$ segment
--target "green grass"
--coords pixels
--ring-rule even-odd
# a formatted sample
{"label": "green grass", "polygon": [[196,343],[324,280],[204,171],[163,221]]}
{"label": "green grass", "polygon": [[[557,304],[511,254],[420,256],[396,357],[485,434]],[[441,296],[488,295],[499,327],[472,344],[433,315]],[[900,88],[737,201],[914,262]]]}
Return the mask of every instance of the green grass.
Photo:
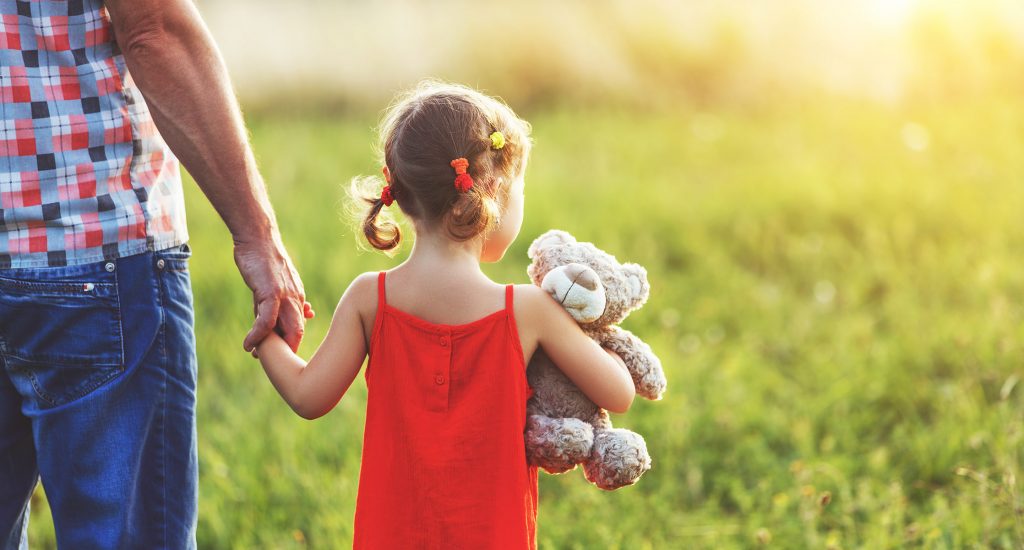
{"label": "green grass", "polygon": [[[534,236],[551,227],[562,228],[650,271],[652,299],[624,324],[651,344],[664,363],[670,386],[662,402],[638,401],[614,422],[645,435],[655,467],[635,486],[608,493],[593,488],[578,472],[542,477],[539,534],[541,548],[744,548],[766,543],[779,548],[1020,548],[1024,543],[1021,484],[1024,436],[1024,280],[1019,251],[1024,250],[1024,157],[1020,153],[1024,111],[1012,101],[891,108],[827,98],[765,109],[623,111],[558,109],[529,114],[537,143],[528,173],[526,225],[504,261],[486,269],[497,280],[525,282],[526,249]],[[240,344],[249,323],[250,297],[233,268],[228,234],[192,184],[188,195],[199,344],[201,503],[198,539],[201,548],[340,548],[350,544],[366,393],[361,377],[335,411],[314,423],[293,416]],[[251,121],[253,137],[287,243],[320,316],[310,324],[303,352],[308,357],[325,332],[333,305],[355,274],[396,264],[382,255],[360,251],[343,212],[343,187],[352,175],[377,172],[371,153],[372,117],[264,117]],[[45,549],[52,539],[41,499],[34,513],[33,538]],[[919,151],[906,146],[916,131],[908,121],[927,129],[927,148]]]}

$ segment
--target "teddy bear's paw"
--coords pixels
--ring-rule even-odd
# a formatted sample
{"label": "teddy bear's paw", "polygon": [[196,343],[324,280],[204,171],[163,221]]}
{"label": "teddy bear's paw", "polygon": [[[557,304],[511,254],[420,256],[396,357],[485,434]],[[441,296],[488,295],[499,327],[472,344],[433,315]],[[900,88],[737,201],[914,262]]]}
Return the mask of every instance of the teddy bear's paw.
{"label": "teddy bear's paw", "polygon": [[637,394],[649,400],[660,400],[667,387],[667,381],[660,360],[651,352],[649,347],[646,348],[648,352],[641,355],[639,362],[646,362],[646,368],[636,370],[640,376],[634,377],[634,383]]}
{"label": "teddy bear's paw", "polygon": [[538,415],[530,415],[528,419],[525,433],[526,449],[528,461],[531,465],[539,466],[549,473],[554,474],[564,473],[573,469],[590,455],[594,440],[593,428],[587,423],[575,418],[554,418]]}
{"label": "teddy bear's paw", "polygon": [[654,353],[650,346],[630,332],[619,327],[611,327],[601,336],[602,344],[619,354],[623,360],[634,382],[636,394],[650,400],[660,400],[667,386],[667,381],[660,360]]}
{"label": "teddy bear's paw", "polygon": [[643,474],[651,468],[651,460],[644,440],[640,435],[625,429],[600,430],[595,436],[594,445],[589,459],[583,463],[584,473],[587,479],[603,490],[612,490],[636,483]]}

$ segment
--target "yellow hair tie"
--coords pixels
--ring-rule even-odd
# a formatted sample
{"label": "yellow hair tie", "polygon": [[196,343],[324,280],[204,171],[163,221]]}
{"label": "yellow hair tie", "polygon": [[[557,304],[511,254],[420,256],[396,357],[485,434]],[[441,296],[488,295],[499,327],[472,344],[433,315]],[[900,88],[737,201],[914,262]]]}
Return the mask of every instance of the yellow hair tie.
{"label": "yellow hair tie", "polygon": [[503,148],[505,144],[505,138],[503,134],[499,131],[495,131],[489,136],[491,143],[493,149],[499,150]]}

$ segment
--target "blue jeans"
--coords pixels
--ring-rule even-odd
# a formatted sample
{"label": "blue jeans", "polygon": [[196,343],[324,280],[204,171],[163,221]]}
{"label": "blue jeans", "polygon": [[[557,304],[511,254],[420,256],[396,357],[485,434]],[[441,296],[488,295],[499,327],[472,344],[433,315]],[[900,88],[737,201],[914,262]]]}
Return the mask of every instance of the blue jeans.
{"label": "blue jeans", "polygon": [[185,246],[86,265],[54,268],[0,270],[0,450],[0,549],[27,548],[28,502],[38,479],[42,480],[52,512],[58,546],[71,549],[158,548],[194,548],[197,507],[196,364],[191,287],[187,268],[189,248]]}

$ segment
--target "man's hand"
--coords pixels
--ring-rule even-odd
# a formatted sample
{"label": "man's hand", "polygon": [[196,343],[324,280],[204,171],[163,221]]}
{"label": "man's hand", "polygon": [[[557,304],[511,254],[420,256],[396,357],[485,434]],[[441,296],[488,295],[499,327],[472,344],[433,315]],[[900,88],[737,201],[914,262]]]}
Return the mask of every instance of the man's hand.
{"label": "man's hand", "polygon": [[246,284],[253,291],[254,325],[243,341],[243,348],[250,352],[275,328],[292,350],[296,351],[303,335],[305,319],[314,315],[306,300],[302,283],[286,251],[277,239],[246,242],[236,240],[234,246],[234,260]]}
{"label": "man's hand", "polygon": [[313,315],[305,302],[302,284],[281,241],[267,193],[248,142],[245,127],[222,59],[193,2],[189,0],[105,0],[104,4],[110,15],[116,39],[135,82],[141,91],[161,135],[177,157],[188,170],[234,236],[234,258],[245,282],[253,292],[255,323],[242,345],[250,351],[275,328],[294,351],[303,335],[304,318]]}

